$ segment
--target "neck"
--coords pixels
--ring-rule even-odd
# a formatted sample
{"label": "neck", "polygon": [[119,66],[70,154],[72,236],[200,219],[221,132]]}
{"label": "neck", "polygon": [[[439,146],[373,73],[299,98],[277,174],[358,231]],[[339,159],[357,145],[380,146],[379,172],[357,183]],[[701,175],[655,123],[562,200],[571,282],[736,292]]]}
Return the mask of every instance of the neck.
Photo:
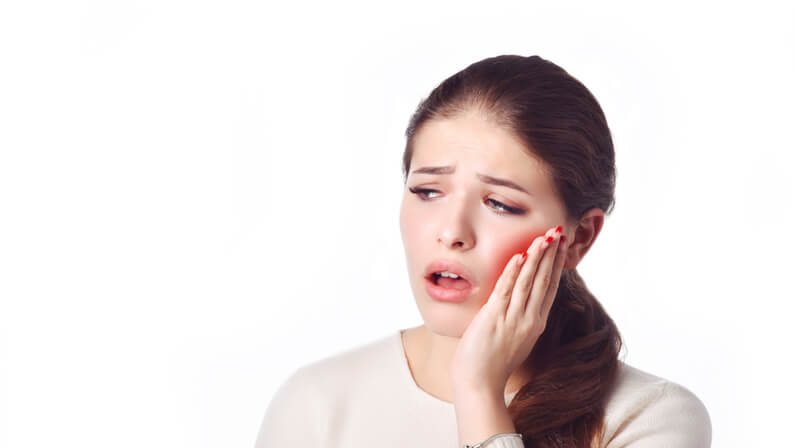
{"label": "neck", "polygon": [[[450,375],[450,367],[460,338],[441,335],[432,332],[424,325],[404,330],[403,339],[404,347],[411,372],[418,387],[430,394],[444,401],[452,403],[454,395]],[[514,393],[529,380],[529,375],[519,367],[508,379],[505,389],[505,394]]]}

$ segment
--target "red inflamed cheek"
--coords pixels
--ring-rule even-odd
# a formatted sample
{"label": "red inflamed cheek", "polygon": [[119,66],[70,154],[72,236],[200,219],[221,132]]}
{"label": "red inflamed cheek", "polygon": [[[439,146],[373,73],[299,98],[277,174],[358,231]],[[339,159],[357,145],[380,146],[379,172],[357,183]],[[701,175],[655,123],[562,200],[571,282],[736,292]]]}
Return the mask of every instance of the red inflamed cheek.
{"label": "red inflamed cheek", "polygon": [[513,248],[515,250],[510,254],[527,252],[530,247],[535,239],[544,235],[542,234],[535,234],[524,239]]}

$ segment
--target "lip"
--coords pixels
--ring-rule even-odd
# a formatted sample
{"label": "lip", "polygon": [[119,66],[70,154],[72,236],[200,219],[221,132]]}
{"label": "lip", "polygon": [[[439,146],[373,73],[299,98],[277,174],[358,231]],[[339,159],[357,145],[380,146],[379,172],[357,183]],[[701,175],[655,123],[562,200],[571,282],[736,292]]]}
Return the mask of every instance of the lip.
{"label": "lip", "polygon": [[454,273],[468,281],[473,289],[478,284],[474,276],[468,268],[461,264],[451,260],[438,259],[431,262],[426,268],[424,274],[425,279],[429,279],[433,273],[443,271]]}
{"label": "lip", "polygon": [[[424,275],[425,289],[429,296],[438,301],[445,302],[459,303],[464,301],[471,295],[477,291],[477,282],[474,276],[468,268],[461,264],[450,260],[439,259],[432,262],[426,267]],[[446,271],[454,273],[466,280],[471,285],[467,288],[459,290],[445,288],[435,284],[433,280],[432,273]]]}
{"label": "lip", "polygon": [[450,289],[439,286],[433,282],[432,278],[427,277],[424,279],[425,285],[425,290],[430,297],[438,301],[443,302],[459,303],[463,302],[477,290],[473,285],[462,290]]}

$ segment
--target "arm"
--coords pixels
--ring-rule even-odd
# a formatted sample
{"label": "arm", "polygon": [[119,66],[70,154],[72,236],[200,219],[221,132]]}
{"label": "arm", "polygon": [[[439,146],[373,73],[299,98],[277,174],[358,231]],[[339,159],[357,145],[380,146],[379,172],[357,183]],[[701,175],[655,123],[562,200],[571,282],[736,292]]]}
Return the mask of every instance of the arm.
{"label": "arm", "polygon": [[[458,430],[459,448],[465,444],[474,445],[481,442],[498,433],[515,433],[516,429],[504,401],[502,393],[496,393],[484,390],[456,392],[455,405],[456,418]],[[523,442],[517,437],[499,437],[489,442],[482,448],[524,448]]]}

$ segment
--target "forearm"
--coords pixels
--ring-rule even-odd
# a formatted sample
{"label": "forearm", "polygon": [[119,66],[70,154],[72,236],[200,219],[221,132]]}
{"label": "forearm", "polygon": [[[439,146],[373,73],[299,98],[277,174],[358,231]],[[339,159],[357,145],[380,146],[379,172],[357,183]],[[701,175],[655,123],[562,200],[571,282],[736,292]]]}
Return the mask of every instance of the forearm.
{"label": "forearm", "polygon": [[466,392],[456,392],[454,405],[458,430],[459,447],[463,447],[465,443],[472,445],[482,442],[493,435],[500,433],[515,433],[516,429],[509,413],[502,394],[483,391],[470,391]]}

